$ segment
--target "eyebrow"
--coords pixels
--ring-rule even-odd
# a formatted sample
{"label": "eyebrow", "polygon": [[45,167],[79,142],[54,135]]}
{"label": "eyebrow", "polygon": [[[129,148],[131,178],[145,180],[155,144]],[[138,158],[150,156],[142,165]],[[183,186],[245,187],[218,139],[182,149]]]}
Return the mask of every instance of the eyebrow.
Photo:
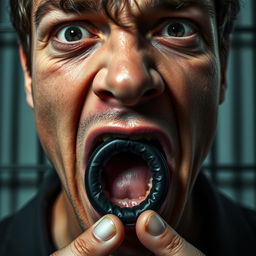
{"label": "eyebrow", "polygon": [[54,10],[61,10],[67,13],[96,13],[99,8],[99,6],[96,1],[90,0],[82,0],[68,1],[63,3],[65,4],[61,4],[62,0],[45,0],[38,6],[34,14],[34,18],[36,27],[38,27],[40,24],[44,16],[45,16],[50,12]]}
{"label": "eyebrow", "polygon": [[[62,0],[45,0],[38,6],[35,12],[34,17],[36,27],[39,26],[44,16],[50,12],[54,10],[61,10],[67,13],[97,13],[101,7],[101,5],[99,5],[99,1],[91,0],[76,0],[64,2],[64,4],[61,4]],[[199,0],[146,0],[144,6],[140,9],[148,8],[153,9],[157,8],[164,9],[179,10],[195,5],[204,10],[213,18],[216,14],[214,7],[209,1]]]}

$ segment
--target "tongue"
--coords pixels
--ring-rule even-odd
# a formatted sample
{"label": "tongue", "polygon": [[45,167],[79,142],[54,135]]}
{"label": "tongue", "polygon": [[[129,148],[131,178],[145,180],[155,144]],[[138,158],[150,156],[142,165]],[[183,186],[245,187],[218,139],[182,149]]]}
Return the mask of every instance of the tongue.
{"label": "tongue", "polygon": [[139,157],[135,155],[128,152],[124,152],[116,155],[110,159],[106,165],[105,169],[103,173],[103,180],[104,188],[106,192],[111,199],[138,199],[145,196],[149,188],[148,184],[151,177],[151,173],[145,161]]}

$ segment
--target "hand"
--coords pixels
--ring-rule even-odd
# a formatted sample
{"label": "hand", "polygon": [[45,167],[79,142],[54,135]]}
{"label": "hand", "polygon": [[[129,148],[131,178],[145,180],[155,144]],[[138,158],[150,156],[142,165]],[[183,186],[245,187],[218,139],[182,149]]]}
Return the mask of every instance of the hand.
{"label": "hand", "polygon": [[94,255],[106,256],[110,254],[118,248],[122,242],[124,238],[124,227],[120,220],[116,216],[112,215],[107,215],[103,217],[87,230],[78,237],[70,244],[66,247],[52,254],[51,256],[68,256],[72,255],[81,256],[96,256]]}
{"label": "hand", "polygon": [[146,211],[140,215],[137,221],[136,225],[136,229],[137,235],[142,244],[157,256],[200,256],[205,255],[189,243],[178,234],[165,222],[162,219],[159,215],[152,211]]}
{"label": "hand", "polygon": [[[157,256],[159,255],[164,256],[205,256],[200,251],[186,241],[161,219],[159,215],[152,211],[146,211],[139,216],[136,225],[136,230],[138,238],[145,247]],[[121,244],[125,235],[124,227],[120,220],[115,215],[107,215],[103,217],[91,227],[83,233],[70,244],[66,247],[54,253],[50,256],[70,256],[68,255],[85,256],[96,255],[105,256],[109,255],[117,249]]]}

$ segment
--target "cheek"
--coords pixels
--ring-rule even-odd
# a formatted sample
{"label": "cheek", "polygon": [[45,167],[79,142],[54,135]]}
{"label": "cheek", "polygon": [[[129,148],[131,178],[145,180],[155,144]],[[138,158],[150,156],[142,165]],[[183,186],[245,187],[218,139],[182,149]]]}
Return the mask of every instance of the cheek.
{"label": "cheek", "polygon": [[188,116],[190,130],[192,139],[192,150],[194,157],[194,164],[199,167],[202,163],[208,151],[215,133],[217,120],[219,101],[220,79],[220,71],[218,68],[218,63],[216,59],[212,57],[206,56],[202,61],[195,62],[190,64],[187,68],[188,70],[194,71],[189,73],[188,79],[190,80],[190,85],[187,91],[188,107],[187,118]]}
{"label": "cheek", "polygon": [[[79,82],[79,76],[82,72],[79,71],[79,65],[75,66],[67,63],[57,63],[56,61],[48,60],[43,61],[41,57],[40,62],[36,64],[33,80],[34,88],[34,94],[36,105],[36,113],[38,122],[43,121],[49,125],[48,129],[56,131],[57,127],[64,126],[67,128],[76,124],[74,121],[78,119],[84,102],[85,95],[87,91],[85,88],[87,83],[85,80]],[[83,71],[84,77],[89,77],[87,76]]]}
{"label": "cheek", "polygon": [[87,92],[85,88],[87,83],[84,79],[82,82],[77,79],[79,76],[72,71],[78,68],[71,67],[68,69],[54,63],[49,60],[43,60],[41,58],[40,62],[36,62],[34,69],[33,82],[33,95],[35,103],[35,116],[38,133],[43,146],[49,157],[57,169],[62,170],[71,164],[70,163],[75,161],[75,149],[77,129],[79,122],[81,113],[84,103],[84,99]]}
{"label": "cheek", "polygon": [[173,61],[174,65],[170,65],[170,60],[168,59],[164,64],[163,75],[169,90],[170,95],[170,99],[173,105],[177,123],[181,148],[182,161],[189,162],[194,158],[193,162],[198,166],[203,159],[210,145],[215,130],[219,98],[220,74],[218,66],[218,58],[206,54],[197,58],[191,57],[186,58],[176,57]]}
{"label": "cheek", "polygon": [[174,97],[176,102],[179,106],[179,110],[183,112],[187,119],[194,123],[195,125],[199,123],[205,123],[205,119],[211,120],[212,117],[215,121],[214,117],[218,108],[219,97],[220,77],[220,71],[218,67],[218,60],[213,56],[205,55],[199,58],[183,59],[179,59],[176,63],[176,67],[173,73],[173,81],[171,81],[171,86],[170,90]]}
{"label": "cheek", "polygon": [[210,126],[216,122],[216,117],[218,109],[219,98],[220,82],[220,71],[218,67],[218,63],[216,59],[209,56],[205,56],[205,58],[201,61],[196,62],[189,65],[188,70],[193,70],[189,76],[189,80],[191,80],[191,85],[188,91],[188,96],[190,100],[191,109],[193,110],[193,119],[197,120],[200,126],[204,126],[209,124]]}
{"label": "cheek", "polygon": [[[33,80],[34,87],[35,109],[35,115],[37,126],[39,133],[47,133],[47,135],[56,138],[58,126],[60,126],[64,117],[65,113],[67,114],[67,106],[69,105],[65,96],[65,88],[63,88],[67,82],[60,76],[56,75],[56,73],[52,73],[47,76],[47,72],[36,70],[36,75]],[[43,126],[43,130],[41,129]]]}

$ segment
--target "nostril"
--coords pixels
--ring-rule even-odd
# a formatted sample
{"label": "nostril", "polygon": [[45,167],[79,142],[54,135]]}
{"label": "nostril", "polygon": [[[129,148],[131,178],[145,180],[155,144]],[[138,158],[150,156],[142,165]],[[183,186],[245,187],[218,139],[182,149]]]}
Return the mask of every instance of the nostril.
{"label": "nostril", "polygon": [[157,94],[158,90],[156,89],[151,89],[147,90],[146,92],[144,92],[143,96],[147,98],[153,96]]}
{"label": "nostril", "polygon": [[107,90],[99,90],[101,91],[97,92],[97,96],[103,100],[107,100],[112,98],[114,97],[113,93]]}

